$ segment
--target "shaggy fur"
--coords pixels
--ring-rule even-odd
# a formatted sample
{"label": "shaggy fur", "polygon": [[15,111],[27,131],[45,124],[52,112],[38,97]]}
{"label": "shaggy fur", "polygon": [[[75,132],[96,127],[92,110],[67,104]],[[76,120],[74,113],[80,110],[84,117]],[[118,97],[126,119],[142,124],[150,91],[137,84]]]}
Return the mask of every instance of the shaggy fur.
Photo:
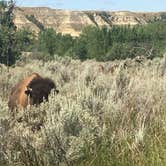
{"label": "shaggy fur", "polygon": [[47,78],[36,78],[32,80],[27,87],[28,90],[25,91],[26,94],[30,96],[30,101],[31,103],[37,105],[44,101],[43,100],[44,98],[47,102],[48,100],[48,96],[53,88],[57,92],[59,91],[55,89],[57,88],[56,87],[54,83],[51,79]]}
{"label": "shaggy fur", "polygon": [[[14,110],[16,108],[25,108],[28,104],[32,105],[36,105],[40,104],[43,100],[44,97],[47,101],[48,100],[48,96],[52,89],[56,89],[56,87],[54,83],[51,79],[47,78],[42,78],[39,74],[35,73],[32,73],[32,74],[21,81],[14,87],[12,89],[9,99],[8,105],[10,109],[10,110]],[[58,92],[57,89],[56,92]]]}

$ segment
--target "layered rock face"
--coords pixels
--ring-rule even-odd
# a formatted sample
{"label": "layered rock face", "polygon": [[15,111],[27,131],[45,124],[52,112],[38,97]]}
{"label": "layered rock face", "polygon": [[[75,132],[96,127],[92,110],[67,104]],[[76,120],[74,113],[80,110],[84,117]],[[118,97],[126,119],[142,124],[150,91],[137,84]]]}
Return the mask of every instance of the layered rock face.
{"label": "layered rock face", "polygon": [[84,28],[89,25],[101,27],[102,26],[106,26],[110,27],[113,25],[128,25],[145,24],[150,21],[153,20],[166,20],[166,12],[154,13],[137,13],[125,11],[116,12],[106,11],[72,11],[68,10],[52,9],[45,7],[36,7],[32,8],[26,7],[18,7],[14,9],[15,20],[14,18],[15,25],[19,28],[25,27],[28,28],[37,33],[42,29],[42,27],[46,28],[50,28],[50,27],[63,34],[69,34],[73,36],[79,36],[79,35]]}

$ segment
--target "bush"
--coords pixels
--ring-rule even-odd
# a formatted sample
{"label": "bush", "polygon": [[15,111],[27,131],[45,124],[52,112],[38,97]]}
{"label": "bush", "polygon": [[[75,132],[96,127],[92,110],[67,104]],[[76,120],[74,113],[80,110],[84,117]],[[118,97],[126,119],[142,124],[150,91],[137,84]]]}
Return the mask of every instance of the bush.
{"label": "bush", "polygon": [[[165,100],[166,94],[166,80],[163,71],[163,64],[165,67],[165,59],[144,60],[141,64],[134,63],[134,60],[128,59],[129,66],[125,65],[127,60],[121,61],[102,63],[105,72],[98,72],[101,63],[93,60],[81,62],[77,60],[67,59],[57,57],[56,61],[49,61],[44,63],[39,60],[31,60],[22,66],[16,66],[7,71],[4,65],[1,66],[0,83],[0,127],[0,164],[8,166],[20,163],[27,165],[69,165],[78,166],[90,165],[94,166],[127,165],[150,165],[154,166],[159,165],[165,165],[166,161],[166,144],[165,140],[166,136],[165,124],[166,118],[166,111],[165,113],[166,104]],[[61,92],[56,96],[53,92],[49,97],[49,102],[44,102],[38,107],[28,107],[23,111],[18,111],[16,118],[22,117],[22,122],[17,122],[16,119],[12,120],[7,105],[8,98],[5,94],[9,94],[11,89],[18,81],[32,72],[37,72],[44,76],[52,78]],[[115,66],[116,63],[117,67],[112,73],[108,70],[110,66]],[[42,130],[35,130],[35,126],[42,123]]]}

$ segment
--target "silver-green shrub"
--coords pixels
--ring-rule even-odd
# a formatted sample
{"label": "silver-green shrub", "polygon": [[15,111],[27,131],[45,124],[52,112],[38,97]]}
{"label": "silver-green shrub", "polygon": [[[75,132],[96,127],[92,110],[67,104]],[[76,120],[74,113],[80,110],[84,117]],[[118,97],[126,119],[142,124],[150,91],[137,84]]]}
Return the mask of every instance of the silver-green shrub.
{"label": "silver-green shrub", "polygon": [[[70,59],[57,58],[56,61],[51,61],[45,62],[37,60],[31,60],[26,64],[20,64],[8,70],[5,66],[1,66],[0,75],[0,145],[0,165],[14,165],[21,163],[24,165],[49,165],[49,166],[61,164],[66,165],[110,165],[164,165],[166,162],[165,142],[166,130],[165,126],[166,122],[166,79],[165,74],[159,74],[166,70],[160,67],[164,59],[144,60],[140,65],[133,60],[111,62],[103,63],[95,62],[94,60],[82,62]],[[42,103],[39,107],[29,106],[23,111],[18,111],[15,118],[11,117],[11,113],[8,108],[7,103],[11,88],[20,80],[35,71],[45,77],[49,77],[54,80],[60,92],[58,95],[52,92],[49,98],[49,102]],[[99,65],[103,65],[105,71],[99,71]],[[114,68],[114,72],[108,70],[112,65]]]}

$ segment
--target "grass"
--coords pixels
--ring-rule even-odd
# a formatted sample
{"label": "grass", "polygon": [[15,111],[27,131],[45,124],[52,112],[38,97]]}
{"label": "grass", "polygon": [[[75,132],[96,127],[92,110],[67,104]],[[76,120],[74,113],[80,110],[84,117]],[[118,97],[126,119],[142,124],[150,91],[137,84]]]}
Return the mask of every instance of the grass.
{"label": "grass", "polygon": [[[17,165],[36,166],[53,166],[57,165],[64,166],[120,166],[134,166],[166,166],[166,76],[165,74],[166,62],[165,58],[150,60],[145,60],[140,64],[134,60],[117,61],[104,63],[100,63],[93,60],[82,62],[81,61],[62,58],[54,61],[45,62],[38,60],[29,60],[26,62],[20,62],[8,72],[6,66],[0,65],[0,161],[0,165],[9,166]],[[32,72],[37,72],[44,76],[52,78],[61,92],[57,95],[52,93],[49,98],[49,102],[44,102],[38,107],[29,107],[24,111],[19,111],[13,120],[7,105],[8,98],[11,87],[15,85],[18,81]],[[43,124],[42,129],[38,131],[34,128],[41,123]],[[22,123],[15,120],[22,117]],[[100,65],[104,65],[101,72]],[[114,67],[114,72],[111,71]]]}

